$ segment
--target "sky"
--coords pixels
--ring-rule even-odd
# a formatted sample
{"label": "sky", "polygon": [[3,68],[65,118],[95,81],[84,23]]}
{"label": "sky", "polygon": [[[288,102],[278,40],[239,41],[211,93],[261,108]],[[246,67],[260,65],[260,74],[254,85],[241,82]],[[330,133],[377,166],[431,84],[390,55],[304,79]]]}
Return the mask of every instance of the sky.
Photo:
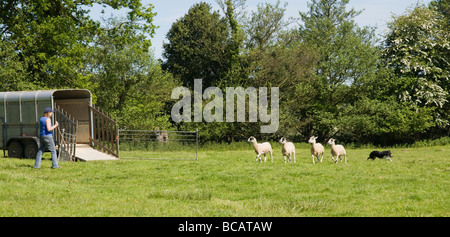
{"label": "sky", "polygon": [[[356,23],[361,27],[368,26],[377,27],[376,33],[380,38],[387,32],[387,27],[386,23],[390,21],[393,15],[401,15],[405,13],[407,9],[419,4],[427,4],[432,0],[350,0],[349,4],[347,5],[348,9],[352,8],[363,11],[359,16],[355,18]],[[143,5],[154,4],[154,10],[157,14],[154,18],[154,24],[159,27],[152,41],[152,47],[156,58],[161,58],[163,50],[163,42],[166,41],[166,35],[173,23],[178,19],[184,16],[192,5],[199,2],[206,2],[211,4],[214,10],[220,10],[219,6],[215,0],[142,0]],[[281,0],[281,3],[288,3],[286,13],[286,18],[291,17],[299,18],[299,11],[308,12],[307,4],[308,0]],[[117,16],[126,16],[127,9],[116,10],[104,8],[104,16],[101,12],[103,8],[97,5],[90,9],[90,16],[96,20],[101,20],[101,16],[108,17],[112,15]],[[250,12],[257,9],[258,3],[276,3],[276,0],[247,0],[247,11]]]}

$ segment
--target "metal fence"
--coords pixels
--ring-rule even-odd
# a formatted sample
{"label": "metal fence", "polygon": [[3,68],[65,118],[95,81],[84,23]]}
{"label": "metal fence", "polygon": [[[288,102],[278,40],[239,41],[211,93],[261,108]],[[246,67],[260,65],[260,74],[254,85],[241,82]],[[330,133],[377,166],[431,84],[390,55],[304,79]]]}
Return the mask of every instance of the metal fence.
{"label": "metal fence", "polygon": [[153,131],[147,130],[119,130],[119,146],[121,154],[121,159],[132,159],[155,160],[193,160],[198,161],[199,133],[198,131],[163,131],[157,130]]}

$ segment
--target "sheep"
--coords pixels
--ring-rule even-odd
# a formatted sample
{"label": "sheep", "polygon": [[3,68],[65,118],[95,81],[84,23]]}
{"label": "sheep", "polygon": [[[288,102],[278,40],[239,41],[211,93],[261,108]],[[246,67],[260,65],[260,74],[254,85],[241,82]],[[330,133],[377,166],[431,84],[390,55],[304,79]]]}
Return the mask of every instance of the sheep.
{"label": "sheep", "polygon": [[167,143],[169,140],[169,135],[167,131],[160,131],[160,129],[161,128],[157,127],[155,129],[154,135],[155,133],[156,140],[159,142]]}
{"label": "sheep", "polygon": [[287,142],[287,139],[284,137],[282,137],[279,142],[282,144],[282,154],[284,158],[284,162],[286,163],[286,159],[287,155],[289,158],[289,162],[291,162],[291,158],[293,155],[294,159],[294,163],[296,163],[295,152],[295,145],[291,142]]}
{"label": "sheep", "polygon": [[[342,163],[342,158],[339,157],[343,155],[345,156],[345,163],[347,163],[346,154],[345,148],[341,145],[335,145],[335,139],[331,138],[330,138],[328,142],[331,146],[332,161],[333,160],[336,164],[338,161],[338,157]],[[336,160],[333,158],[336,157]]]}
{"label": "sheep", "polygon": [[272,150],[272,146],[267,142],[258,144],[256,138],[252,136],[248,139],[249,144],[250,142],[252,143],[255,150],[256,155],[257,153],[256,160],[257,162],[259,158],[260,163],[261,161],[262,163],[261,156],[262,155],[264,155],[264,161],[265,163],[267,159],[266,156],[267,153],[270,153],[272,163],[273,161]]}
{"label": "sheep", "polygon": [[[322,144],[318,143],[316,143],[316,139],[319,138],[314,136],[309,139],[308,143],[311,143],[311,151],[313,164],[315,164],[315,158],[316,156],[319,162],[322,163],[322,162],[324,154],[324,148]],[[319,161],[319,156],[321,155],[321,159]]]}

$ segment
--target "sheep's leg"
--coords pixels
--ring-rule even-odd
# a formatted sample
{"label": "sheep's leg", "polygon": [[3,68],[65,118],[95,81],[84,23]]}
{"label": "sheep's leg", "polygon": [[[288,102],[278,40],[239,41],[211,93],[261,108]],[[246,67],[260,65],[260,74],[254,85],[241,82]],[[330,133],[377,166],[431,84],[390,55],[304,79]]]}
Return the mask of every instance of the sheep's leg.
{"label": "sheep's leg", "polygon": [[312,157],[313,164],[315,164],[315,156],[313,154]]}
{"label": "sheep's leg", "polygon": [[287,163],[286,158],[287,157],[283,155],[285,165]]}
{"label": "sheep's leg", "polygon": [[294,163],[296,163],[296,161],[295,152],[293,153],[294,159]]}
{"label": "sheep's leg", "polygon": [[268,161],[267,160],[266,154],[264,154],[264,162]]}
{"label": "sheep's leg", "polygon": [[320,160],[320,163],[322,163],[323,159],[323,155],[324,157],[323,152]]}
{"label": "sheep's leg", "polygon": [[259,159],[260,162],[262,162],[260,153],[259,155],[257,155],[256,159],[257,163]]}
{"label": "sheep's leg", "polygon": [[270,151],[271,162],[273,162],[273,160],[272,151]]}

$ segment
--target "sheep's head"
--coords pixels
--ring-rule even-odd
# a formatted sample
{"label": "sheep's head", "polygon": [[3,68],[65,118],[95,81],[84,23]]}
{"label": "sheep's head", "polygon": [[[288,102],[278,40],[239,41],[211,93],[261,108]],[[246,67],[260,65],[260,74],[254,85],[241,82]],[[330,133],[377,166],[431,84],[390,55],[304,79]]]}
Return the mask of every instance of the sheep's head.
{"label": "sheep's head", "polygon": [[279,142],[279,143],[284,144],[288,141],[287,140],[285,137],[282,137]]}
{"label": "sheep's head", "polygon": [[248,142],[253,142],[257,139],[255,137],[251,136],[252,137],[248,138]]}
{"label": "sheep's head", "polygon": [[333,145],[335,145],[335,139],[331,138],[330,138],[328,142],[328,144]]}
{"label": "sheep's head", "polygon": [[316,144],[316,139],[319,137],[313,136],[309,139],[308,143],[314,144],[315,142]]}

